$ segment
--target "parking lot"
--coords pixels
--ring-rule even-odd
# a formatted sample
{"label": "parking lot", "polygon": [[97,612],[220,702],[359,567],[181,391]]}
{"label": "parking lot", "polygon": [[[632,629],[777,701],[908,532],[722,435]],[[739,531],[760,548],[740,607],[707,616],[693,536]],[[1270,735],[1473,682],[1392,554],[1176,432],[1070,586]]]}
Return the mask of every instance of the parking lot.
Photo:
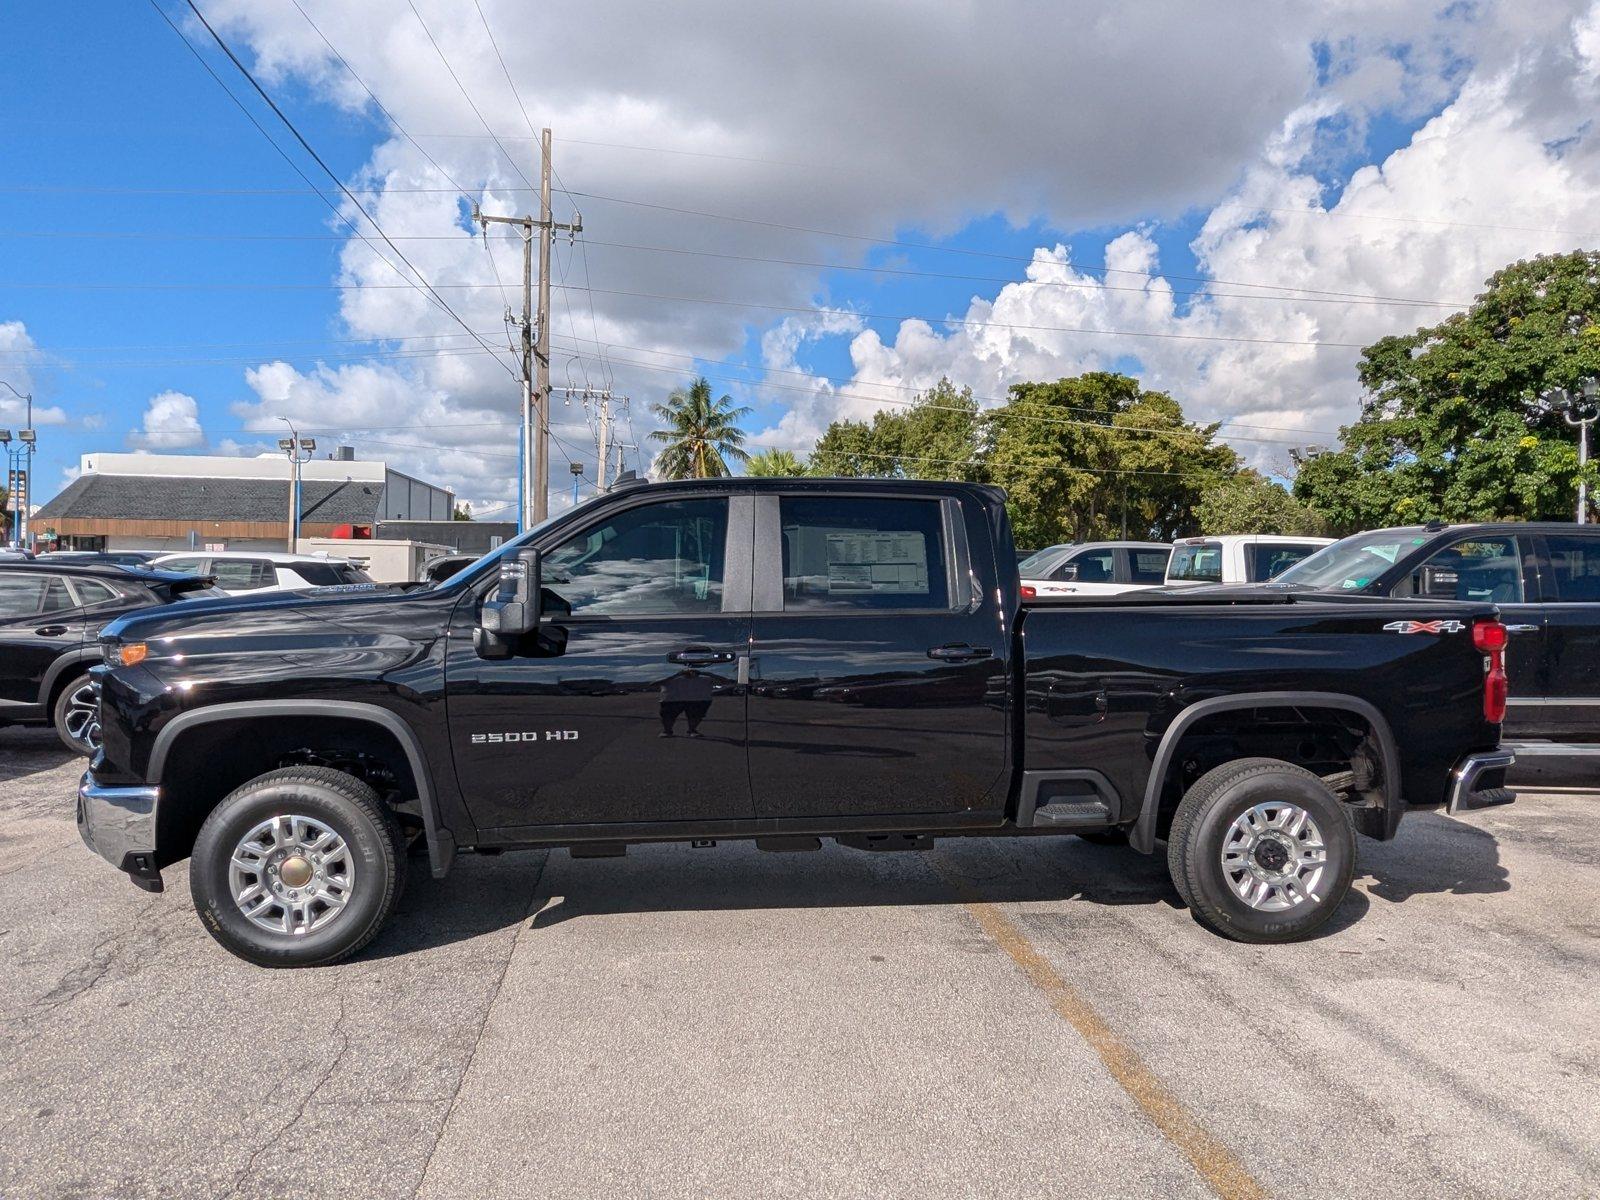
{"label": "parking lot", "polygon": [[1356,889],[1327,934],[1305,944],[1249,948],[1204,933],[1180,907],[1159,859],[1068,840],[943,842],[933,854],[762,854],[744,846],[636,848],[627,858],[574,861],[564,852],[464,858],[445,882],[415,873],[398,913],[369,949],[344,966],[299,972],[262,972],[223,952],[194,918],[181,865],[161,896],[142,894],[79,844],[71,804],[79,765],[44,731],[0,730],[0,933],[7,973],[0,1004],[8,1048],[0,1072],[0,1196],[30,1196],[1152,1195],[1579,1195],[1600,1192],[1600,800],[1580,792],[1532,795],[1463,823],[1433,812],[1412,813],[1395,844],[1363,843]]}

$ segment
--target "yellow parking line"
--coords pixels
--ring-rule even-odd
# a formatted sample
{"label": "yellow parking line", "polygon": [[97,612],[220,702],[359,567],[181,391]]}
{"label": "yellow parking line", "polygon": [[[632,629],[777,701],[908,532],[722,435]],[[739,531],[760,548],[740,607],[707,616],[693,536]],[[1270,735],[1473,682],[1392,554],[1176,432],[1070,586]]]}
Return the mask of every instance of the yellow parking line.
{"label": "yellow parking line", "polygon": [[988,935],[1009,955],[1032,985],[1043,993],[1057,1013],[1096,1051],[1113,1079],[1185,1156],[1218,1196],[1230,1200],[1264,1200],[1269,1194],[1227,1147],[1205,1130],[1199,1121],[1077,992],[1058,973],[1015,924],[993,904],[977,897],[967,883],[935,860],[935,868],[962,895],[964,905]]}

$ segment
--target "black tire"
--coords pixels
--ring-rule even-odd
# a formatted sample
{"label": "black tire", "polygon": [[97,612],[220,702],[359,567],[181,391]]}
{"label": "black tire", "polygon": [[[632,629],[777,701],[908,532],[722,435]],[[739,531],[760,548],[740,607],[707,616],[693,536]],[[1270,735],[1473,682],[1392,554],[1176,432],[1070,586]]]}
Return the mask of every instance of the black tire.
{"label": "black tire", "polygon": [[83,691],[91,685],[91,677],[85,672],[69,680],[59,691],[52,706],[52,724],[58,737],[66,748],[76,754],[91,756],[99,747],[99,727],[97,713],[92,719],[91,723],[81,736],[74,735],[69,729],[69,724],[75,716],[81,716],[81,710],[75,702]]}
{"label": "black tire", "polygon": [[[1176,888],[1198,921],[1214,931],[1240,942],[1281,943],[1306,939],[1331,918],[1349,891],[1355,868],[1355,835],[1342,802],[1319,778],[1302,768],[1277,759],[1249,758],[1226,763],[1203,775],[1186,793],[1175,814],[1168,839],[1168,864]],[[1257,805],[1292,804],[1305,812],[1320,832],[1325,858],[1320,875],[1289,876],[1304,897],[1277,911],[1255,907],[1236,892],[1229,880],[1250,878],[1242,871],[1228,871],[1222,857],[1234,822]],[[1264,864],[1276,868],[1280,852],[1288,863],[1295,847],[1308,844],[1283,835]],[[1269,885],[1267,904],[1287,903],[1290,899],[1282,889]]]}
{"label": "black tire", "polygon": [[[190,875],[191,892],[197,912],[213,937],[235,955],[264,967],[300,967],[332,964],[358,951],[374,937],[395,906],[404,883],[407,862],[396,822],[368,784],[329,768],[302,766],[275,770],[252,779],[227,796],[205,820],[193,848]],[[306,816],[326,825],[345,842],[354,865],[354,879],[345,906],[323,926],[299,934],[266,930],[254,923],[235,903],[229,882],[230,859],[243,838],[261,821],[290,814]]]}

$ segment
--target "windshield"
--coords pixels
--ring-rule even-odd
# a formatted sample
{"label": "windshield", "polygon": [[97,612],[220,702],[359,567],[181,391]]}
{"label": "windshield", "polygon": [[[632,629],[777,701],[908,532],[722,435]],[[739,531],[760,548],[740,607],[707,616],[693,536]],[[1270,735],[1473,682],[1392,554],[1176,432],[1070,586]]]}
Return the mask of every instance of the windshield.
{"label": "windshield", "polygon": [[1354,535],[1323,548],[1275,577],[1274,583],[1297,585],[1321,590],[1352,591],[1364,588],[1401,558],[1429,540],[1432,535],[1414,530],[1392,529]]}
{"label": "windshield", "polygon": [[1070,549],[1070,545],[1057,545],[1036,552],[1022,560],[1018,565],[1019,575],[1023,578],[1033,578],[1038,576],[1029,573],[1046,571],[1066,550]]}
{"label": "windshield", "polygon": [[1222,545],[1216,542],[1178,543],[1174,545],[1166,576],[1168,580],[1199,582],[1222,582]]}

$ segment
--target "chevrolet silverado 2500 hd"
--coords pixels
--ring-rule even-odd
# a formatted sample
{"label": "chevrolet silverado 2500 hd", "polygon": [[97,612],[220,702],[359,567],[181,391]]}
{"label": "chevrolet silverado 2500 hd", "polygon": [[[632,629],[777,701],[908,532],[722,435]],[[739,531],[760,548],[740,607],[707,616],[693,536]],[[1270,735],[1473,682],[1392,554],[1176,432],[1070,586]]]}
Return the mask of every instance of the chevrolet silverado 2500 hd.
{"label": "chevrolet silverado 2500 hd", "polygon": [[1175,886],[1201,922],[1230,937],[1266,943],[1304,938],[1328,919],[1351,885],[1357,836],[1393,838],[1409,801],[1465,809],[1503,801],[1504,630],[1492,604],[1278,593],[1135,595],[1023,605],[1002,492],[969,483],[725,479],[625,487],[564,513],[430,589],[400,591],[355,587],[191,604],[125,616],[102,635],[101,746],[80,786],[77,817],[85,841],[147,890],[161,890],[163,868],[188,856],[191,893],[207,928],[228,950],[265,966],[329,963],[365,945],[392,910],[414,841],[442,876],[460,852],[567,846],[575,855],[621,853],[631,843],[748,838],[765,850],[812,849],[823,836],[862,850],[925,849],[936,837],[1091,835],[1150,852],[1163,837]]}

